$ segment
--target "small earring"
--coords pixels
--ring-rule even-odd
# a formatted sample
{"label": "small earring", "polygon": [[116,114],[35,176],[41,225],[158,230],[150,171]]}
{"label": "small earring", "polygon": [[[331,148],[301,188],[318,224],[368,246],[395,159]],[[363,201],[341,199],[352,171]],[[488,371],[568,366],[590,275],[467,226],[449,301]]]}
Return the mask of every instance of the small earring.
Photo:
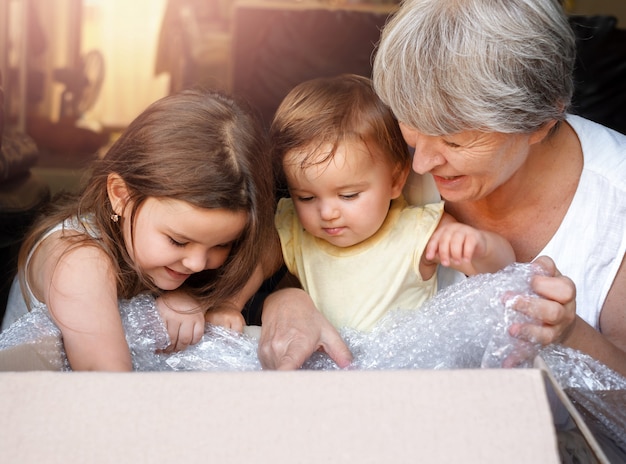
{"label": "small earring", "polygon": [[114,213],[113,215],[112,213],[110,217],[111,219],[114,223],[118,223],[119,219],[119,215]]}

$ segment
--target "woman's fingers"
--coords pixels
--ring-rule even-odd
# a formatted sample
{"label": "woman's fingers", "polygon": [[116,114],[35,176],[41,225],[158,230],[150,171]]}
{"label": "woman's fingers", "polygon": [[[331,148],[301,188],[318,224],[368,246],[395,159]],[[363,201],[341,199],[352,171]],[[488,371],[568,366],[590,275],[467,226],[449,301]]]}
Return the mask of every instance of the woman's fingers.
{"label": "woman's fingers", "polygon": [[508,331],[514,336],[535,343],[546,345],[563,341],[573,329],[576,318],[576,288],[571,279],[562,275],[549,257],[540,257],[534,262],[543,269],[544,275],[539,274],[532,278],[531,287],[538,297],[518,298],[513,308],[533,319],[534,323],[517,323],[512,325]]}

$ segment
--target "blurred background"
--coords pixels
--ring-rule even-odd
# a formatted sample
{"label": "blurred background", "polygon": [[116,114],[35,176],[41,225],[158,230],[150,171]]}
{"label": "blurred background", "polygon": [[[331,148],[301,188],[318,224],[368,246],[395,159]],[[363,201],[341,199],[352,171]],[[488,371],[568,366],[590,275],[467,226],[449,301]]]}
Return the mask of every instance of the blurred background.
{"label": "blurred background", "polygon": [[[27,135],[37,153],[28,159],[35,173],[42,175],[55,193],[61,190],[77,190],[85,167],[96,157],[102,155],[124,127],[150,103],[161,97],[184,88],[199,86],[216,88],[250,100],[268,125],[277,104],[292,86],[308,78],[347,72],[369,75],[373,49],[385,20],[397,7],[396,0],[0,0],[0,76],[4,93],[4,128]],[[606,35],[626,23],[626,1],[604,0],[563,0],[566,11],[572,15],[608,15],[614,23],[593,24],[592,34]],[[603,74],[614,64],[604,64]],[[598,54],[595,49],[587,51],[590,56]]]}
{"label": "blurred background", "polygon": [[[172,84],[183,86],[179,81],[184,68],[185,50],[189,42],[183,44],[186,22],[202,28],[203,42],[213,42],[208,29],[226,30],[228,19],[222,15],[218,1],[118,0],[2,0],[2,11],[0,17],[0,60],[5,92],[5,114],[8,122],[32,133],[44,149],[79,151],[89,147],[88,133],[83,133],[85,146],[80,146],[80,140],[66,141],[67,147],[58,139],[65,135],[81,135],[80,131],[70,132],[69,127],[73,125],[99,133],[121,129],[150,103],[171,91]],[[216,66],[216,75],[228,66],[224,57]],[[52,135],[45,132],[54,124]],[[227,86],[222,77],[218,86]],[[93,137],[94,144],[104,137]]]}
{"label": "blurred background", "polygon": [[[173,91],[199,84],[220,88],[229,92],[233,89],[232,60],[234,0],[0,0],[0,69],[5,90],[5,118],[9,123],[31,133],[42,151],[94,151],[109,140],[109,136],[124,127],[151,102]],[[611,0],[566,0],[566,8],[573,14],[614,14],[621,26],[626,20],[626,2]],[[376,11],[393,10],[393,4],[381,4],[363,3]],[[258,0],[259,4],[272,5],[268,0]],[[308,3],[284,1],[283,5]],[[334,2],[330,6],[341,9],[341,4]]]}

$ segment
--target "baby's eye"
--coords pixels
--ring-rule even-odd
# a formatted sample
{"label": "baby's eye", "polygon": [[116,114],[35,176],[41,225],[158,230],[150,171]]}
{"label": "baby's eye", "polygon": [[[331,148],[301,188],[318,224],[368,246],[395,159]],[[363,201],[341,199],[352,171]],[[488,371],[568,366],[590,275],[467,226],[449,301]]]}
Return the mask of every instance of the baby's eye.
{"label": "baby's eye", "polygon": [[175,240],[171,237],[168,237],[170,242],[175,246],[178,247],[183,247],[187,244],[179,242]]}
{"label": "baby's eye", "polygon": [[343,194],[339,197],[345,200],[353,200],[359,197],[359,192],[355,192],[357,193]]}
{"label": "baby's eye", "polygon": [[299,196],[298,195],[297,200],[301,202],[306,202],[310,201],[315,197],[311,196]]}

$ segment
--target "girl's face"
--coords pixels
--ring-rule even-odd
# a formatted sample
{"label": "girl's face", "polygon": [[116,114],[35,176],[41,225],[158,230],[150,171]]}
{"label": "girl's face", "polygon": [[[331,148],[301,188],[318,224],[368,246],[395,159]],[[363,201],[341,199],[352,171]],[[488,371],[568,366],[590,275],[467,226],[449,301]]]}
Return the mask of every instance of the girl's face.
{"label": "girl's face", "polygon": [[[391,199],[398,197],[401,193],[404,176],[398,175],[394,176],[394,168],[379,155],[372,155],[365,144],[358,141],[340,143],[332,160],[301,169],[300,163],[305,154],[300,151],[291,151],[285,156],[283,164],[291,196],[299,219],[305,229],[311,234],[339,247],[347,247],[362,242],[376,233],[383,223],[389,210]],[[320,160],[328,152],[323,149],[319,151]]]}
{"label": "girl's face", "polygon": [[477,200],[486,197],[506,182],[517,172],[527,159],[533,140],[533,134],[516,134],[488,133],[476,131],[465,131],[447,136],[428,136],[404,124],[400,124],[403,135],[408,145],[414,147],[413,170],[420,174],[428,173],[432,174],[442,198],[452,202]]}
{"label": "girl's face", "polygon": [[223,209],[209,209],[199,208],[180,200],[151,198],[147,199],[137,212],[132,238],[129,221],[124,221],[124,236],[128,253],[139,268],[162,290],[175,290],[192,274],[208,269],[215,269],[224,264],[231,250],[233,242],[240,236],[246,224],[247,217],[244,211],[235,212]]}

